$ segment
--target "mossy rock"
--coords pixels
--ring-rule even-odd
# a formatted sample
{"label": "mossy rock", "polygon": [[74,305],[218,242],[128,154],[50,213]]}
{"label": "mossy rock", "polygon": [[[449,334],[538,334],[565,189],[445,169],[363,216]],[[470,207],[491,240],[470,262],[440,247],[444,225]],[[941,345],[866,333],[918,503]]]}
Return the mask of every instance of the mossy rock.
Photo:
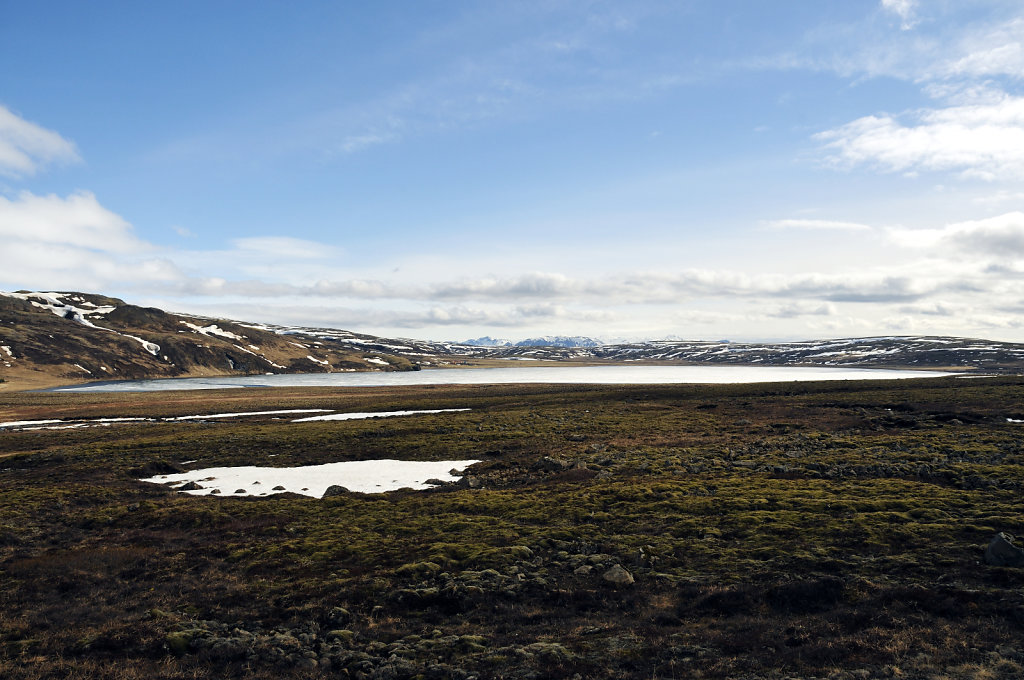
{"label": "mossy rock", "polygon": [[508,551],[510,555],[517,559],[528,559],[533,557],[534,553],[528,546],[516,545],[508,548]]}
{"label": "mossy rock", "polygon": [[349,643],[355,638],[356,634],[354,631],[347,629],[338,629],[327,632],[325,637],[329,641],[338,641],[344,643]]}
{"label": "mossy rock", "polygon": [[434,562],[426,561],[410,563],[401,565],[394,572],[399,575],[432,575],[441,572],[441,566]]}
{"label": "mossy rock", "polygon": [[167,634],[165,637],[164,642],[168,650],[176,656],[182,656],[188,652],[190,644],[194,638],[194,631],[177,631]]}

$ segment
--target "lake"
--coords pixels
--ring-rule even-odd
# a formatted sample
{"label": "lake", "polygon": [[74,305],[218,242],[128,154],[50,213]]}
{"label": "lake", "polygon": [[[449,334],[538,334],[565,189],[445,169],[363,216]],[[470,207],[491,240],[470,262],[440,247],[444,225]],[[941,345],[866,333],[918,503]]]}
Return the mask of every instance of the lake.
{"label": "lake", "polygon": [[48,391],[73,392],[146,392],[150,391],[303,386],[360,387],[439,385],[542,383],[567,384],[662,384],[685,383],[707,384],[921,378],[954,375],[946,372],[930,371],[812,367],[758,366],[649,366],[616,365],[610,366],[560,367],[521,367],[438,369],[404,372],[350,372],[323,374],[279,374],[250,376],[182,378],[124,381],[110,381],[54,388]]}

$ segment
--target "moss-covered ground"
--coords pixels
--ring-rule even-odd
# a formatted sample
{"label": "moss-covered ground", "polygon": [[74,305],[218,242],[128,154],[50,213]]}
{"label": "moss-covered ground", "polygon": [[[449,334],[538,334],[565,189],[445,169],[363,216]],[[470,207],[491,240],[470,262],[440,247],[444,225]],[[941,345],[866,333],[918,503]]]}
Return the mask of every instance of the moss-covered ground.
{"label": "moss-covered ground", "polygon": [[[177,422],[133,422],[78,429],[0,431],[0,678],[219,678],[223,677],[480,678],[805,678],[1024,678],[1024,568],[988,566],[981,555],[996,532],[1024,535],[1024,425],[1006,421],[1024,417],[1024,378],[999,378],[716,386],[486,386],[385,389],[274,389],[134,394],[0,394],[0,421],[58,418],[148,417],[301,408],[359,411],[466,408],[471,411],[387,419],[300,423],[272,416]],[[460,484],[435,489],[315,499],[287,494],[262,498],[194,497],[135,480],[158,472],[226,465],[295,465],[378,458],[421,460],[480,459]],[[634,583],[613,583],[604,577],[618,564]]]}

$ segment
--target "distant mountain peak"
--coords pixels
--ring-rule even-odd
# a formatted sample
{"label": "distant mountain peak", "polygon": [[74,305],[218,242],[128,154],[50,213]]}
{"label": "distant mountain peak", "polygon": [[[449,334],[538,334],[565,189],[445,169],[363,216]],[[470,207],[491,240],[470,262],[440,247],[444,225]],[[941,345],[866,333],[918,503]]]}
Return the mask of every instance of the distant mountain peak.
{"label": "distant mountain peak", "polygon": [[464,341],[460,344],[471,346],[488,347],[499,347],[510,346],[513,344],[510,340],[493,338],[489,336],[484,336],[479,338],[471,339]]}
{"label": "distant mountain peak", "polygon": [[544,336],[542,337],[525,339],[515,343],[515,346],[522,347],[529,347],[533,346],[544,347],[565,347],[569,348],[592,347],[599,347],[604,344],[589,337],[577,336]]}

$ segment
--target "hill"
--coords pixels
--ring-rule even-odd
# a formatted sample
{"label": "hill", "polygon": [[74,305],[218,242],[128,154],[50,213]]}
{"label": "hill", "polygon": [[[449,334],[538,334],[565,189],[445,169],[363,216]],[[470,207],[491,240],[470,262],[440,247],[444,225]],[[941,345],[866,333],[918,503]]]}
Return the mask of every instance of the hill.
{"label": "hill", "polygon": [[73,292],[20,292],[0,294],[0,375],[7,383],[33,387],[84,381],[289,372],[298,373],[369,370],[415,370],[431,363],[408,345],[399,347],[407,356],[397,355],[377,338],[337,330],[327,334],[234,321],[170,313],[159,309],[134,306],[114,297]]}
{"label": "hill", "polygon": [[400,371],[467,363],[490,364],[513,360],[598,363],[707,364],[945,369],[982,371],[988,373],[1018,373],[1024,370],[1024,344],[949,337],[894,336],[785,343],[732,343],[675,340],[603,345],[587,338],[552,336],[511,343],[488,338],[459,343],[384,338],[332,328],[296,327],[195,316],[133,305],[119,299],[86,292],[20,292],[0,294],[0,388],[27,389],[87,381],[282,373],[320,373],[350,371]]}

